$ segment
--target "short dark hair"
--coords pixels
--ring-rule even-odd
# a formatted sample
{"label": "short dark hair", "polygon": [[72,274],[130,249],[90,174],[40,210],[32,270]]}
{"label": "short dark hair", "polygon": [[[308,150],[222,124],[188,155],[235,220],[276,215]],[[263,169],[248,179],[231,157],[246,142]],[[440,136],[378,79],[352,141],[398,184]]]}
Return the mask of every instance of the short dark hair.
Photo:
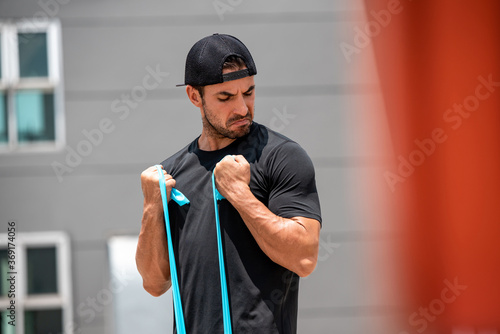
{"label": "short dark hair", "polygon": [[233,55],[228,57],[227,57],[223,65],[223,70],[230,69],[237,71],[237,70],[241,70],[246,67],[246,65],[243,59],[237,56]]}
{"label": "short dark hair", "polygon": [[[240,57],[234,55],[230,55],[232,56],[227,57],[223,65],[223,70],[231,69],[235,71],[241,70],[242,69],[246,67],[244,60]],[[203,99],[204,90],[204,86],[193,86],[199,93],[201,98]]]}

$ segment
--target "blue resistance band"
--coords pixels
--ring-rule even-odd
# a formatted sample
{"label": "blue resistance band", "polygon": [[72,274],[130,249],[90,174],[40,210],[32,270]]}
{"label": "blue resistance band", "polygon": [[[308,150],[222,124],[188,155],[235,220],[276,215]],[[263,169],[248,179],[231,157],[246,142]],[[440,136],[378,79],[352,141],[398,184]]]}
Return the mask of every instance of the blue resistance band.
{"label": "blue resistance band", "polygon": [[[182,305],[179,288],[176,266],[173,248],[168,210],[168,206],[164,173],[163,175],[163,170],[160,165],[156,165],[159,176],[159,183],[163,205],[166,229],[168,246],[169,261],[171,278],[173,290],[173,294],[174,310],[177,333],[182,334],[186,333],[183,314]],[[189,203],[189,201],[181,192],[174,188],[171,191],[171,199],[178,203],[181,206]]]}
{"label": "blue resistance band", "polygon": [[[160,165],[156,165],[159,175],[159,181],[164,211],[168,245],[169,259],[170,268],[173,291],[174,309],[175,319],[178,334],[186,334],[182,306],[179,289],[177,273],[171,235],[165,180],[163,171]],[[224,334],[232,334],[231,320],[229,308],[229,303],[222,245],[218,205],[218,201],[224,199],[216,188],[214,174],[212,174],[212,183],[216,224],[219,262],[221,285],[222,296],[223,318]],[[171,198],[181,206],[189,203],[189,201],[181,192],[174,188],[171,189]]]}
{"label": "blue resistance band", "polygon": [[214,205],[216,222],[217,234],[218,251],[220,274],[221,286],[222,298],[223,316],[224,334],[232,334],[231,320],[229,308],[229,303],[224,263],[220,224],[218,205],[217,201],[220,200],[225,199],[219,192],[216,188],[215,183],[215,177],[212,172],[212,184],[214,201]]}

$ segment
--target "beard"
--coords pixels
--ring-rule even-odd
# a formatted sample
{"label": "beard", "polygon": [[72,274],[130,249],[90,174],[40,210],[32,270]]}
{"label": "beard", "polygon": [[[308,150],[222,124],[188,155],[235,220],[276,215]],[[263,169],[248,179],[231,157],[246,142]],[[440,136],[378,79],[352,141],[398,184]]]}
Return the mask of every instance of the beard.
{"label": "beard", "polygon": [[[204,115],[202,119],[204,129],[209,136],[217,138],[223,138],[236,139],[242,137],[246,135],[250,132],[250,128],[253,120],[251,115],[249,111],[245,116],[235,116],[228,119],[225,123],[218,118],[215,113],[205,106],[205,102],[203,99],[202,104]],[[243,126],[238,127],[236,130],[230,130],[231,124],[244,119],[249,120],[248,124]]]}

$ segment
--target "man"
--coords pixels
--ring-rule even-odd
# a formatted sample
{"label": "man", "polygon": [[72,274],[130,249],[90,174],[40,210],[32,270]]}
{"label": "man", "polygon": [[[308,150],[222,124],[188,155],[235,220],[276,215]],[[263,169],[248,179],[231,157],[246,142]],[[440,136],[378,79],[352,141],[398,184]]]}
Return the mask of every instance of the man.
{"label": "man", "polygon": [[[296,333],[299,276],[308,276],[315,268],[318,254],[321,216],[313,165],[306,153],[297,143],[253,121],[255,92],[254,76],[257,71],[249,51],[241,41],[229,35],[215,34],[197,42],[189,52],[186,61],[185,82],[188,98],[201,112],[203,126],[201,135],[182,150],[162,162],[168,195],[174,186],[190,200],[189,206],[179,206],[173,201],[169,201],[169,213],[182,302],[187,333],[222,333],[222,308],[214,207],[211,178],[213,171],[218,191],[227,199],[220,201],[219,210],[231,315],[232,328],[235,333]],[[141,175],[144,204],[142,224],[136,256],[138,269],[143,278],[144,288],[155,297],[170,289],[170,273],[162,204],[156,167],[149,167]]]}

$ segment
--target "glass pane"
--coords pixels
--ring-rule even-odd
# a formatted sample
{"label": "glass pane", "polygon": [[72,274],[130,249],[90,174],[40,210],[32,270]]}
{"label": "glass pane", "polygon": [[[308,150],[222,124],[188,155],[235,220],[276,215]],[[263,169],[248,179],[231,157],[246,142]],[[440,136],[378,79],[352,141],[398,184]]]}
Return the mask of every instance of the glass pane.
{"label": "glass pane", "polygon": [[[144,289],[142,285],[142,279],[137,270],[135,259],[135,254],[138,240],[137,236],[113,236],[108,242],[110,268],[113,291],[114,326],[117,333],[124,334],[149,333],[159,333],[172,332],[173,324],[173,306],[171,289],[163,295],[153,299]],[[141,322],[136,320],[141,318]]]}
{"label": "glass pane", "polygon": [[[11,292],[9,294],[10,286],[10,282],[6,279],[8,279],[10,275],[6,274],[11,271],[8,265],[8,253],[7,249],[0,249],[0,288],[1,296],[11,298],[14,296],[8,296]],[[9,317],[10,313],[9,311],[5,311],[0,314],[1,319],[0,332],[2,334],[15,334],[16,327],[8,322],[16,319]],[[13,290],[15,291],[15,287]]]}
{"label": "glass pane", "polygon": [[62,333],[62,310],[58,309],[59,310],[51,310],[29,311],[25,311],[25,322],[24,320],[25,328],[24,334],[49,334]]}
{"label": "glass pane", "polygon": [[1,249],[0,252],[0,290],[1,296],[7,296],[10,286],[9,282],[7,281],[8,275],[6,273],[10,271],[8,267],[8,258],[7,249]]}
{"label": "glass pane", "polygon": [[39,90],[25,90],[23,91],[18,91],[15,98],[17,122],[18,142],[46,141],[53,141],[55,137],[54,97],[54,93],[45,93]]}
{"label": "glass pane", "polygon": [[[3,311],[0,316],[1,316],[1,321],[0,334],[16,334],[16,326],[13,324],[17,325],[17,319],[12,319],[14,318],[9,317],[10,312],[4,311]],[[10,324],[8,323],[11,322]]]}
{"label": "glass pane", "polygon": [[19,69],[20,77],[48,77],[48,64],[47,41],[47,33],[20,33],[18,36],[19,58]]}
{"label": "glass pane", "polygon": [[2,78],[2,42],[1,33],[0,36],[0,81]]}
{"label": "glass pane", "polygon": [[54,246],[50,248],[28,248],[27,254],[28,266],[28,294],[57,293],[57,278],[56,255],[56,250]]}
{"label": "glass pane", "polygon": [[0,91],[0,144],[3,143],[7,143],[8,141],[8,130],[7,115],[6,96],[4,91]]}

